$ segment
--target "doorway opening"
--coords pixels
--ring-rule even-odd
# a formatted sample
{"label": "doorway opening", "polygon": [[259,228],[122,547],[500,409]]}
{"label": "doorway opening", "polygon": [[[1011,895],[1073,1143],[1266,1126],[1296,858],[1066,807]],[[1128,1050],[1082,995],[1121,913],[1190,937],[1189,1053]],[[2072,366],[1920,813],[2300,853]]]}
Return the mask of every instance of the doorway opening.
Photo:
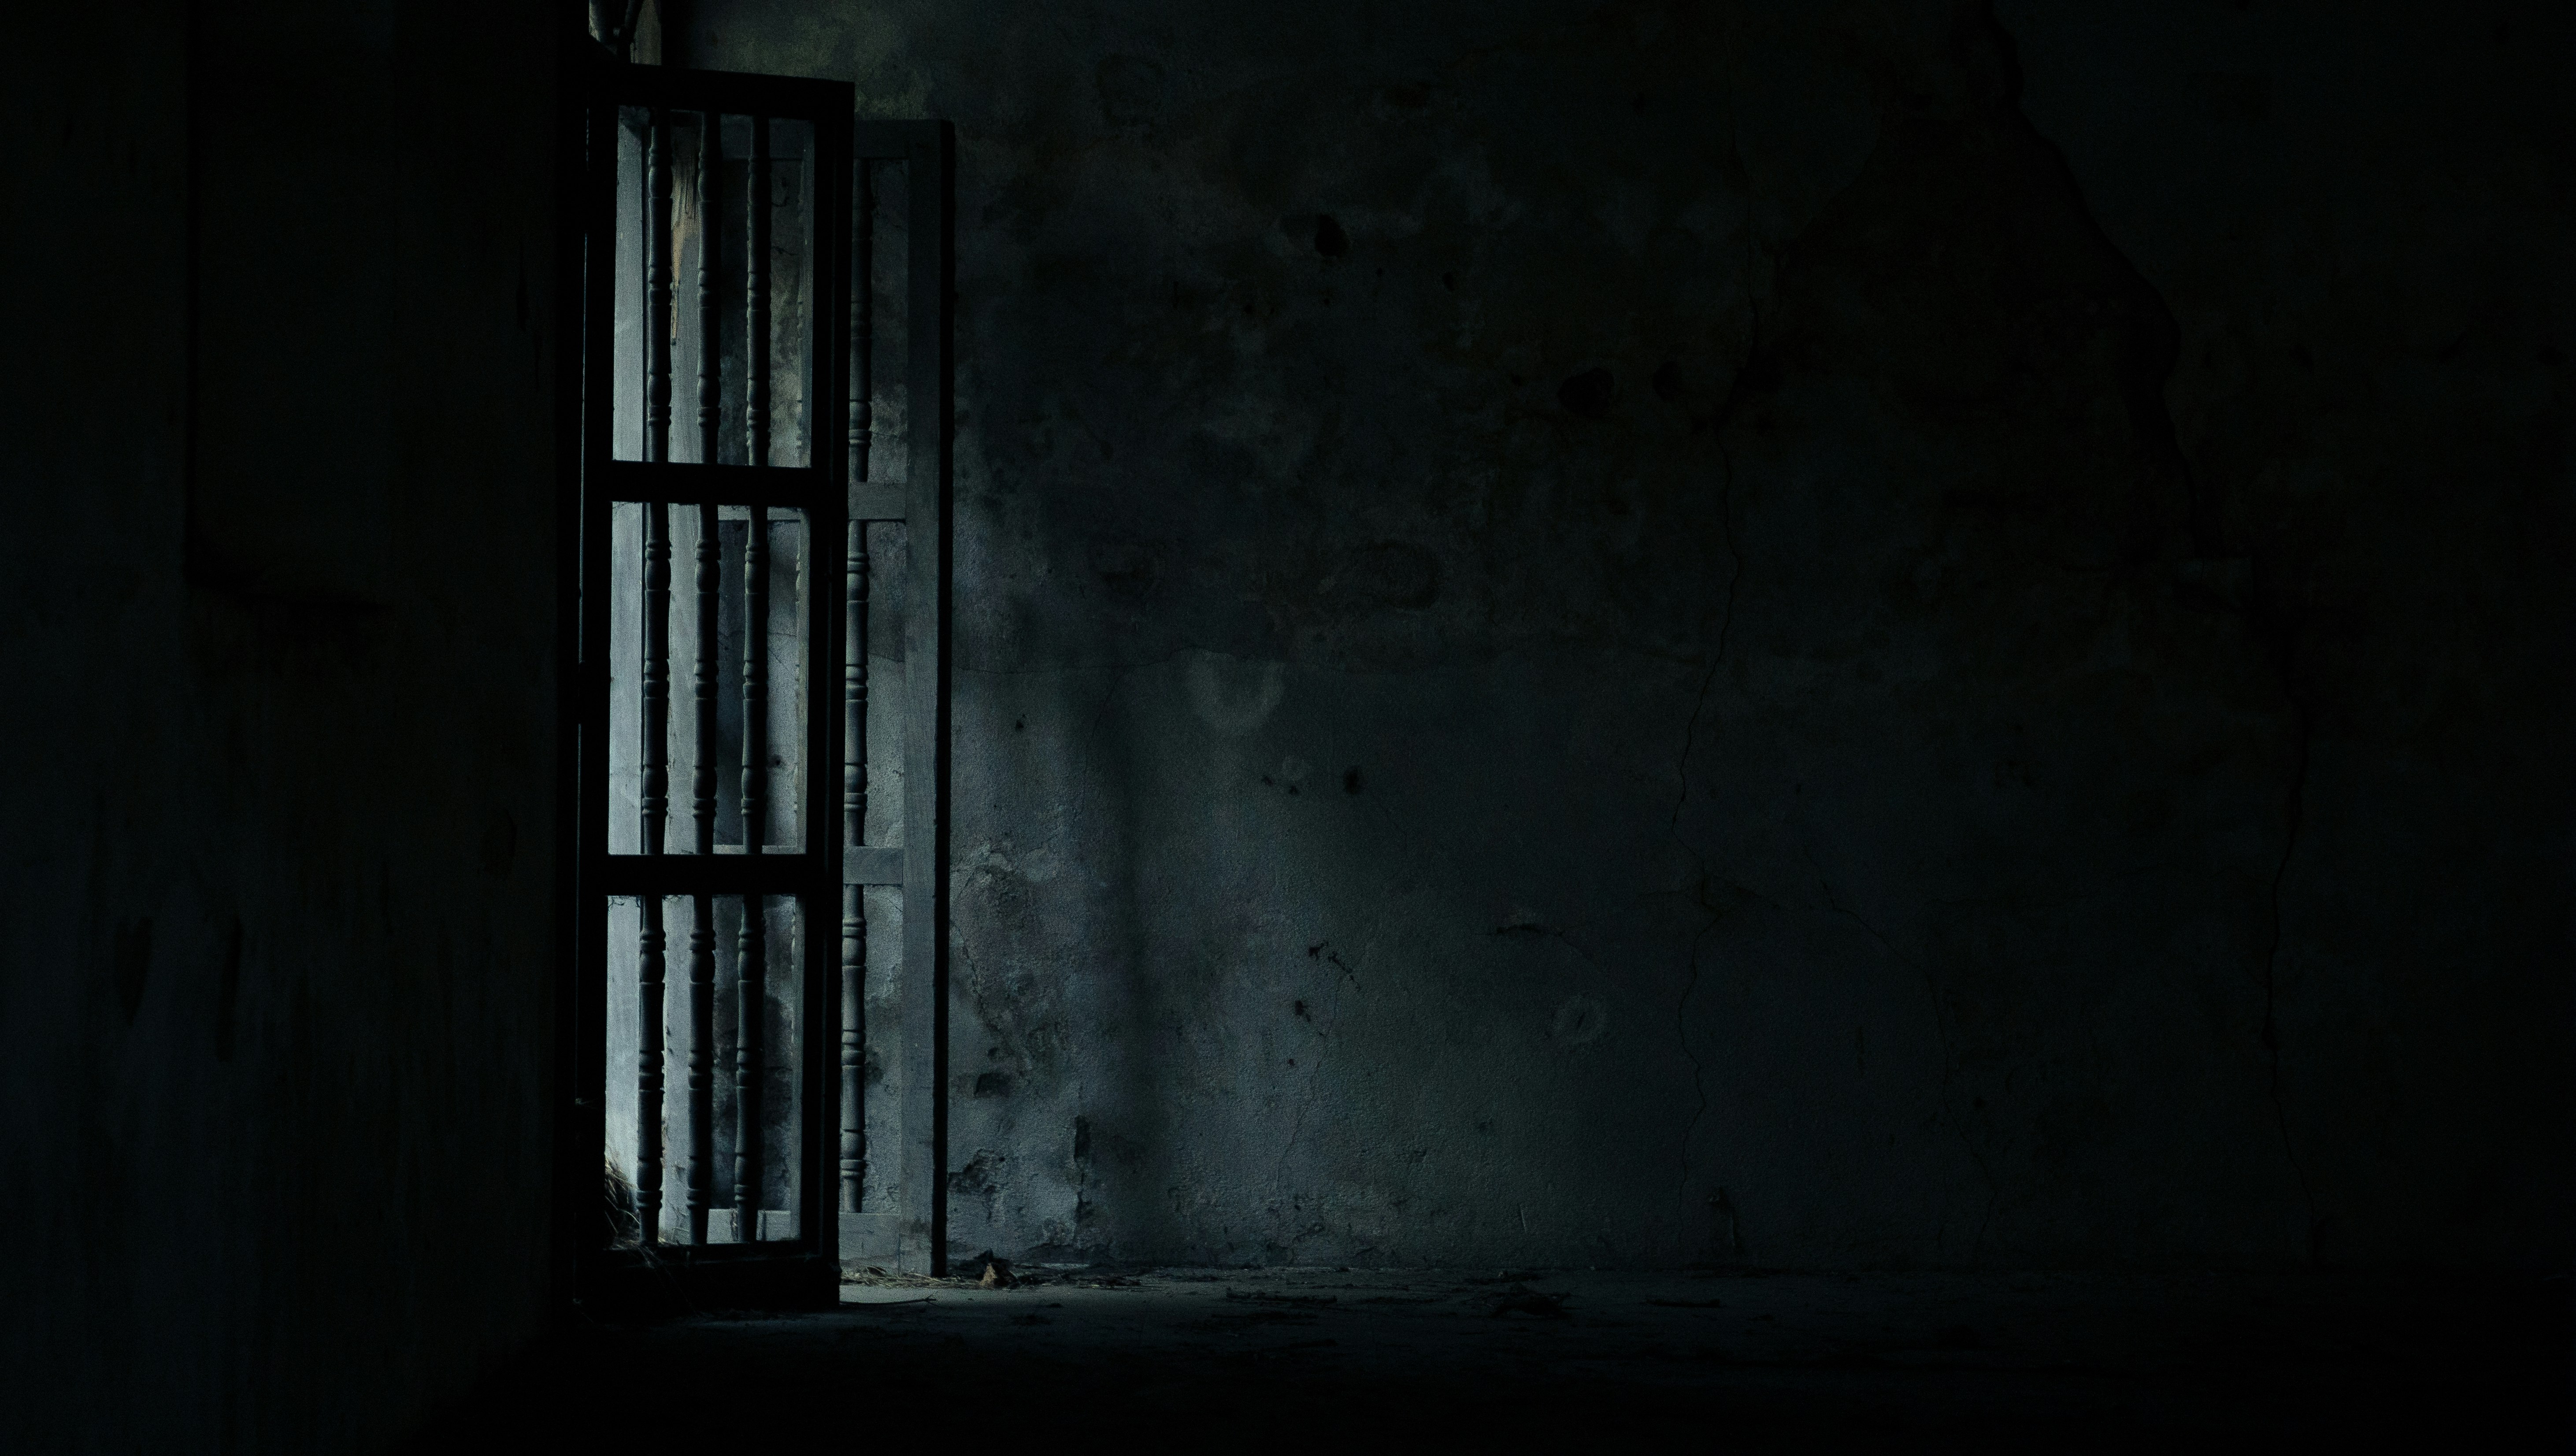
{"label": "doorway opening", "polygon": [[600,54],[584,106],[577,679],[570,710],[576,785],[571,1159],[597,1158],[604,1213],[574,1234],[580,1297],[677,1291],[687,1303],[805,1301],[830,1288],[843,1261],[942,1271],[949,500],[950,132],[943,123],[855,120],[848,84],[632,66]]}

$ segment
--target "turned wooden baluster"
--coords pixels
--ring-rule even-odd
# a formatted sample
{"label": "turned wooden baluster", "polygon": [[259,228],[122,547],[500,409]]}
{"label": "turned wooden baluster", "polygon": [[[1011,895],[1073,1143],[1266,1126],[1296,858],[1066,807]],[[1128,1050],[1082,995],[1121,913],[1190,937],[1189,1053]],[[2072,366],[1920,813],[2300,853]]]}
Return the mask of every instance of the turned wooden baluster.
{"label": "turned wooden baluster", "polygon": [[[760,1069],[765,1013],[766,930],[764,896],[745,895],[739,941],[736,1085],[738,1120],[735,1199],[741,1239],[751,1241],[757,1216],[761,1167]],[[744,559],[743,733],[742,810],[746,854],[761,854],[766,836],[767,703],[768,527],[764,508],[750,507]]]}
{"label": "turned wooden baluster", "polygon": [[[643,586],[642,767],[639,803],[643,853],[657,856],[663,849],[667,803],[668,608],[670,548],[666,505],[652,502],[646,509]],[[652,893],[642,897],[639,938],[638,1119],[637,1183],[640,1237],[647,1244],[659,1238],[663,1175],[665,934],[662,897]]]}
{"label": "turned wooden baluster", "polygon": [[[685,1187],[689,1242],[705,1244],[713,1180],[714,994],[714,897],[695,895],[689,946],[688,1164]],[[693,851],[702,857],[714,854],[717,778],[718,596],[720,588],[720,537],[715,506],[696,506],[695,591],[696,630],[693,687]],[[720,161],[718,116],[702,115],[693,202],[700,242],[697,276],[698,378],[697,415],[700,461],[715,463],[720,406],[716,272],[715,173]]]}
{"label": "turned wooden baluster", "polygon": [[656,463],[667,462],[671,405],[671,345],[673,296],[671,139],[668,117],[662,110],[653,110],[648,130],[646,167],[649,189],[649,217],[644,240],[647,297],[646,338],[645,460]]}
{"label": "turned wooden baluster", "polygon": [[[654,502],[646,510],[642,625],[640,834],[643,854],[662,853],[668,815],[668,612],[670,561],[667,507]],[[648,894],[641,901],[638,952],[638,1202],[640,1239],[647,1244],[659,1239],[664,1163],[664,1025],[666,937],[661,896]],[[670,385],[671,227],[670,136],[667,115],[657,109],[651,113],[646,138],[647,217],[644,237],[646,302],[645,459],[657,463],[668,459]]]}
{"label": "turned wooden baluster", "polygon": [[721,151],[721,119],[717,113],[702,113],[693,202],[700,242],[697,275],[698,360],[697,419],[700,463],[718,463],[720,411],[720,320],[717,286],[718,224],[716,212]]}
{"label": "turned wooden baluster", "polygon": [[[693,898],[689,953],[689,1003],[690,1035],[688,1062],[689,1161],[686,1179],[686,1206],[690,1243],[705,1243],[713,1160],[714,898],[701,893]],[[695,551],[696,647],[693,680],[693,851],[699,855],[713,855],[716,806],[717,605],[720,544],[714,505],[696,507],[698,538]]]}
{"label": "turned wooden baluster", "polygon": [[[766,897],[756,893],[744,896],[739,946],[736,1088],[738,1123],[735,1164],[736,1238],[747,1243],[756,1239],[762,1177],[760,1070],[765,1013]],[[746,855],[759,855],[765,846],[768,743],[766,718],[769,545],[766,508],[754,504],[748,512],[744,559],[743,733],[741,809]],[[751,117],[751,161],[747,176],[746,461],[755,467],[768,464],[769,419],[769,243],[770,175],[768,118]]]}
{"label": "turned wooden baluster", "polygon": [[[863,887],[853,884],[842,887],[839,1208],[846,1213],[860,1211],[865,1153],[863,1113],[865,914]],[[865,523],[854,516],[846,525],[843,841],[851,849],[863,844],[866,796],[865,727],[867,688],[866,623],[869,566]],[[849,405],[848,476],[853,486],[868,482],[872,423],[872,171],[866,160],[856,166],[850,325],[853,351]]]}

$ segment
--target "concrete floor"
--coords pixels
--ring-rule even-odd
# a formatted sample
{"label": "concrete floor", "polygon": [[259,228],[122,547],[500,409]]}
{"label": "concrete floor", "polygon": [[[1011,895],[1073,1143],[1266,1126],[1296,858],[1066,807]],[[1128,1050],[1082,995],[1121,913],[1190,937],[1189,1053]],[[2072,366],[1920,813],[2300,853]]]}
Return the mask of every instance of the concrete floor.
{"label": "concrete floor", "polygon": [[1897,1274],[1833,1275],[1295,1269],[1036,1270],[1017,1288],[892,1278],[845,1283],[839,1310],[787,1316],[712,1313],[649,1325],[575,1325],[547,1340],[442,1419],[421,1447],[483,1446],[510,1430],[576,1448],[598,1441],[809,1440],[835,1450],[901,1431],[951,1438],[1018,1437],[1228,1450],[1338,1444],[1539,1444],[1643,1437],[1711,1449],[2160,1450],[2262,1443],[2267,1451],[2386,1449],[2568,1450],[2572,1351],[2566,1282],[2301,1277]]}

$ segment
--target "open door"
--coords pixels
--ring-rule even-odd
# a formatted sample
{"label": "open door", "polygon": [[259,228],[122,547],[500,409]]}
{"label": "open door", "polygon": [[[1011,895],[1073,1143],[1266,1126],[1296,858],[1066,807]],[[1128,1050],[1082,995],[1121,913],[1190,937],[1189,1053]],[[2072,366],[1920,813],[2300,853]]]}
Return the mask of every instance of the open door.
{"label": "open door", "polygon": [[[844,1258],[934,1272],[942,1267],[949,387],[949,133],[943,123],[855,123],[845,83],[671,70],[600,61],[585,116],[578,649],[572,1158],[602,1158],[600,1210],[577,1241],[581,1298],[704,1307],[828,1302]],[[902,369],[875,368],[889,333],[901,342]]]}

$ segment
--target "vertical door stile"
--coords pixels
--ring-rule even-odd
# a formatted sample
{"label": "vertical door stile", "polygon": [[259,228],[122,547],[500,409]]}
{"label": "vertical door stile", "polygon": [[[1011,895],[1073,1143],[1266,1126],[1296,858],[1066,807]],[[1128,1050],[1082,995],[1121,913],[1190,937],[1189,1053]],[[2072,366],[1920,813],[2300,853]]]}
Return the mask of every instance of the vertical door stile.
{"label": "vertical door stile", "polygon": [[[616,303],[619,121],[613,98],[602,94],[585,107],[584,159],[590,179],[582,254],[583,319],[580,352],[581,475],[575,507],[580,525],[575,563],[578,659],[572,693],[576,766],[574,841],[575,940],[569,964],[572,1060],[566,1117],[578,1137],[566,1144],[565,1188],[587,1194],[601,1175],[589,1163],[607,1147],[609,1059],[609,960],[607,899],[594,892],[608,843],[611,778],[609,773],[612,511],[599,482],[613,453],[615,354],[612,321]],[[595,1221],[576,1202],[564,1214],[572,1247],[586,1250]]]}
{"label": "vertical door stile", "polygon": [[[843,914],[840,963],[839,1212],[860,1213],[865,1154],[862,1100],[864,1056],[865,903],[863,886],[846,882],[841,888]],[[863,843],[867,789],[865,731],[868,672],[866,637],[869,571],[865,523],[852,511],[845,525],[842,853]],[[852,490],[869,482],[872,423],[872,340],[873,180],[869,161],[855,161],[849,309],[850,346],[846,483]]]}
{"label": "vertical door stile", "polygon": [[[744,896],[739,943],[736,1096],[738,1120],[735,1165],[736,1238],[748,1243],[756,1237],[763,1171],[761,1085],[762,1034],[766,1017],[766,896],[756,893]],[[744,558],[743,717],[741,803],[745,855],[761,855],[767,836],[767,652],[769,549],[766,508],[754,503],[748,511]],[[746,463],[757,468],[769,464],[770,351],[769,234],[771,189],[768,116],[752,116],[750,160],[746,176]]]}

